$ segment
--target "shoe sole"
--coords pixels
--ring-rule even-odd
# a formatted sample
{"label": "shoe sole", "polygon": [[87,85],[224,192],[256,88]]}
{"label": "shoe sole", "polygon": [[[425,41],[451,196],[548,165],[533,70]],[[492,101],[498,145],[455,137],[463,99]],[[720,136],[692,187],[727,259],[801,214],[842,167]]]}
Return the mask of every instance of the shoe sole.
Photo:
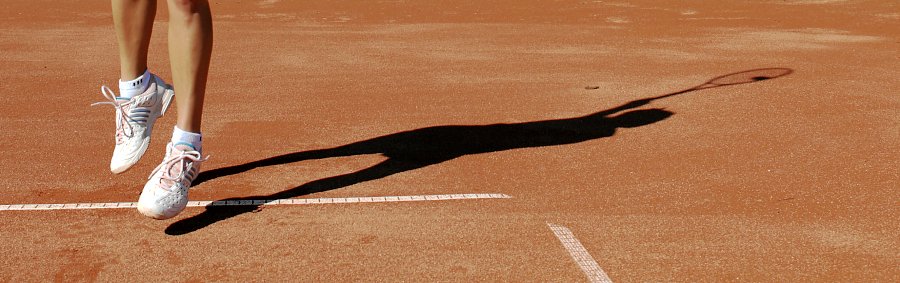
{"label": "shoe sole", "polygon": [[158,220],[163,220],[171,218],[175,216],[177,216],[177,214],[172,215],[167,217],[167,216],[159,214],[155,214],[152,210],[151,208],[139,205],[138,204],[137,210],[143,215],[150,218]]}

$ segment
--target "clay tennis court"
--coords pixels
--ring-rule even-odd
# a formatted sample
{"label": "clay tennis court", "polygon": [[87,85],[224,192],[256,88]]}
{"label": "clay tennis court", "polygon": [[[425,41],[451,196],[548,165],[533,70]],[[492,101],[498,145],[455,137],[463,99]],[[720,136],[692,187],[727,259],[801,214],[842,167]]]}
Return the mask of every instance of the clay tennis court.
{"label": "clay tennis court", "polygon": [[[100,85],[113,85],[119,74],[115,38],[108,1],[32,1],[0,3],[0,181],[0,281],[379,281],[636,282],[809,281],[900,282],[900,5],[893,1],[783,0],[761,1],[214,1],[215,41],[204,120],[205,153],[211,156],[190,195],[194,205],[172,220],[152,221],[132,208],[148,175],[164,154],[165,141],[175,122],[173,112],[160,119],[145,158],[128,172],[115,176],[108,171],[114,128],[112,109],[88,106],[101,99]],[[166,9],[161,2],[150,50],[150,67],[164,78],[171,78],[166,50]],[[732,79],[733,84],[703,85],[716,77]]]}

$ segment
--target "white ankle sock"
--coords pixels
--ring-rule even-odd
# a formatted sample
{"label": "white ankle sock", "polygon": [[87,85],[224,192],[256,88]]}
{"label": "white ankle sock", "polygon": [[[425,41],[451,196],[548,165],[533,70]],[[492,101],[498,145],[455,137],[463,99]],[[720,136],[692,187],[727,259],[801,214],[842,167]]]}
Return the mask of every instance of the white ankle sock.
{"label": "white ankle sock", "polygon": [[148,69],[140,76],[134,79],[127,81],[119,80],[119,95],[120,97],[129,99],[144,92],[149,88],[152,75]]}
{"label": "white ankle sock", "polygon": [[173,145],[178,144],[184,144],[189,145],[197,151],[201,151],[202,143],[202,137],[201,133],[197,133],[189,132],[182,130],[176,126],[174,128],[173,135],[171,141]]}

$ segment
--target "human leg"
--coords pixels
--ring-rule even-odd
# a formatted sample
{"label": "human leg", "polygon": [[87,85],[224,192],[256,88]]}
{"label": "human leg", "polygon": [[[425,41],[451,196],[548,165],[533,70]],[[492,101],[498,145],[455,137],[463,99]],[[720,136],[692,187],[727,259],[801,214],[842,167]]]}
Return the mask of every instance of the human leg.
{"label": "human leg", "polygon": [[140,76],[147,70],[147,59],[153,24],[156,12],[157,0],[112,0],[112,8],[114,24],[116,32],[118,44],[120,63],[120,79],[124,81],[131,80]]}
{"label": "human leg", "polygon": [[176,90],[176,103],[178,111],[178,117],[172,140],[167,147],[167,153],[162,163],[155,169],[143,190],[138,203],[138,209],[142,214],[157,219],[165,219],[173,217],[182,211],[187,203],[188,190],[199,172],[199,164],[205,160],[201,154],[202,140],[200,135],[203,105],[212,46],[212,21],[209,3],[204,0],[168,0],[168,6],[170,14],[169,29],[169,52],[172,68],[173,80]]}
{"label": "human leg", "polygon": [[167,109],[173,95],[171,87],[147,70],[147,56],[156,6],[156,0],[112,0],[113,17],[119,51],[120,65],[119,96],[106,86],[100,88],[107,101],[96,103],[115,106],[116,112],[116,144],[110,164],[110,169],[114,174],[126,171],[139,161],[149,145],[152,129],[155,122]]}
{"label": "human leg", "polygon": [[170,60],[172,67],[173,81],[176,91],[176,99],[178,114],[177,126],[181,129],[188,132],[200,133],[202,113],[213,40],[212,20],[209,4],[206,0],[168,0],[168,6],[170,14],[168,39]]}

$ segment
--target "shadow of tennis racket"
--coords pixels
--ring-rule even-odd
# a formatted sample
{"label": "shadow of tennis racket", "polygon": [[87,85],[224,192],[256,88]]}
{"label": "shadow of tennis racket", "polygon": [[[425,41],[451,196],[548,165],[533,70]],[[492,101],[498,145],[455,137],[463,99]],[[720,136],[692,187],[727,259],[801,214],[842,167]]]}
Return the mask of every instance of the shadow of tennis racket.
{"label": "shadow of tennis racket", "polygon": [[760,68],[728,74],[713,78],[699,85],[679,91],[652,97],[645,98],[631,101],[622,105],[597,113],[605,113],[603,112],[614,113],[643,106],[657,100],[699,90],[728,86],[758,82],[777,78],[791,74],[794,70],[787,68]]}
{"label": "shadow of tennis racket", "polygon": [[706,89],[727,86],[751,83],[778,78],[793,73],[793,70],[786,68],[762,68],[760,69],[754,69],[720,76],[712,79],[702,84],[680,91],[644,99],[642,99],[651,101],[673,96],[689,92]]}

